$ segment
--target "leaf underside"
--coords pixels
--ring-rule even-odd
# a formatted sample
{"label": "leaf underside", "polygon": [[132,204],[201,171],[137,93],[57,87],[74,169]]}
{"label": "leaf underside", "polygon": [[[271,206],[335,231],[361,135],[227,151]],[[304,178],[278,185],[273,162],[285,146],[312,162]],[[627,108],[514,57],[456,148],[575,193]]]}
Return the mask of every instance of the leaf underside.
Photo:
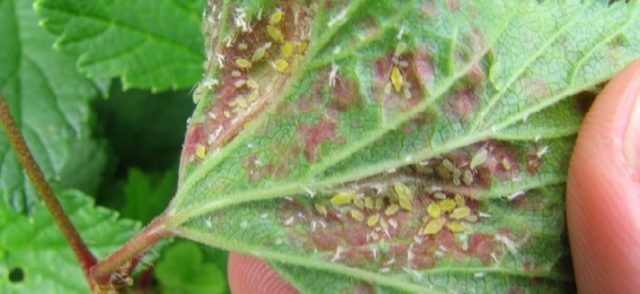
{"label": "leaf underside", "polygon": [[640,53],[639,4],[602,1],[508,1],[327,1],[323,3],[254,1],[213,1],[204,20],[207,55],[207,74],[194,93],[198,105],[191,119],[182,152],[179,189],[167,212],[169,226],[180,235],[217,247],[253,254],[270,261],[279,273],[302,292],[323,293],[350,292],[471,292],[560,292],[572,286],[572,275],[567,266],[568,249],[564,237],[564,181],[574,137],[580,124],[585,97]]}

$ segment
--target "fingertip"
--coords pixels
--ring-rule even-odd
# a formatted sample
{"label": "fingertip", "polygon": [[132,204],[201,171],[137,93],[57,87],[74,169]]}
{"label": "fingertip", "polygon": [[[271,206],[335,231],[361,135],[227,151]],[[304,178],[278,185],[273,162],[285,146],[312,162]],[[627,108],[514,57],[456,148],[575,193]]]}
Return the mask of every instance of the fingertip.
{"label": "fingertip", "polygon": [[230,253],[228,263],[228,278],[231,292],[235,294],[256,293],[271,293],[294,294],[299,292],[286,282],[266,263],[254,257],[234,253]]}
{"label": "fingertip", "polygon": [[572,256],[578,289],[583,293],[629,293],[640,289],[640,245],[640,215],[636,214],[640,207],[640,186],[638,158],[640,144],[638,123],[640,115],[640,61],[636,61],[627,67],[607,84],[592,106],[583,123],[572,155],[567,184],[567,218]]}

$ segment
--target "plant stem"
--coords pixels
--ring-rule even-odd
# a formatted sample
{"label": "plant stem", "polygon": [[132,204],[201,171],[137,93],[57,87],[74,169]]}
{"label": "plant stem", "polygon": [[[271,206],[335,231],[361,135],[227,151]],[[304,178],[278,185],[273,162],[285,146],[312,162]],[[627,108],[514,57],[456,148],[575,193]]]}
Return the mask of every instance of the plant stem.
{"label": "plant stem", "polygon": [[94,282],[98,285],[109,285],[111,281],[111,275],[122,267],[126,268],[130,268],[130,262],[135,262],[138,257],[162,239],[174,235],[165,225],[165,215],[159,215],[140,232],[114,253],[107,258],[98,263],[90,269],[90,274]]}
{"label": "plant stem", "polygon": [[47,182],[41,170],[35,161],[11,113],[8,105],[3,95],[0,94],[0,120],[6,132],[11,145],[30,180],[61,231],[66,239],[81,265],[86,279],[92,287],[92,285],[89,273],[89,269],[96,264],[96,259],[90,251],[73,225],[61,206],[52,189]]}

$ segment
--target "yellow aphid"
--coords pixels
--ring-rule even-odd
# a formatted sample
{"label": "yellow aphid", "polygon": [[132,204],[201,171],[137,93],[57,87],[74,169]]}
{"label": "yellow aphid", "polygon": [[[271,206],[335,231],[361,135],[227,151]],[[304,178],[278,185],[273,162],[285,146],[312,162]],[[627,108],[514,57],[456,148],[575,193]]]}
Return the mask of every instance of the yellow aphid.
{"label": "yellow aphid", "polygon": [[322,214],[322,215],[326,216],[328,212],[325,206],[319,203],[315,203],[314,206],[314,207],[318,213]]}
{"label": "yellow aphid", "polygon": [[368,209],[373,210],[374,208],[374,200],[370,197],[364,197],[364,206]]}
{"label": "yellow aphid", "polygon": [[282,59],[277,59],[273,64],[274,67],[277,71],[282,72],[286,71],[289,65],[288,62]]}
{"label": "yellow aphid", "polygon": [[465,204],[465,199],[462,195],[458,194],[455,194],[454,198],[457,205],[460,206],[464,206]]}
{"label": "yellow aphid", "polygon": [[442,218],[437,218],[429,221],[425,226],[423,230],[424,235],[425,234],[435,234],[439,232],[442,228],[446,221]]}
{"label": "yellow aphid", "polygon": [[354,198],[353,201],[354,206],[355,206],[360,209],[363,209],[364,207],[364,202],[362,198],[356,197],[358,198]]}
{"label": "yellow aphid", "polygon": [[464,206],[454,209],[453,211],[450,215],[449,213],[449,217],[455,219],[462,219],[470,215],[470,211],[469,207]]}
{"label": "yellow aphid", "polygon": [[243,109],[248,107],[247,101],[242,97],[240,95],[239,97],[235,99],[236,103],[239,107]]}
{"label": "yellow aphid", "polygon": [[479,166],[486,162],[488,158],[488,153],[487,149],[483,148],[482,148],[476,152],[473,156],[470,163],[470,169],[474,169]]}
{"label": "yellow aphid", "polygon": [[267,33],[271,39],[277,42],[281,42],[280,43],[284,41],[284,37],[281,31],[275,27],[271,25],[268,25],[267,28]]}
{"label": "yellow aphid", "polygon": [[241,68],[251,68],[252,64],[252,62],[246,59],[242,58],[239,58],[235,60],[236,65]]}
{"label": "yellow aphid", "polygon": [[270,18],[270,22],[271,24],[275,24],[279,23],[282,19],[285,13],[280,10],[276,10],[271,16]]}
{"label": "yellow aphid", "polygon": [[376,210],[380,210],[382,208],[383,204],[383,200],[380,198],[376,198],[374,202],[375,202],[375,208]]}
{"label": "yellow aphid", "polygon": [[369,227],[373,227],[374,226],[378,223],[379,219],[379,215],[377,214],[376,214],[369,216],[367,219],[367,224]]}
{"label": "yellow aphid", "polygon": [[342,205],[350,203],[355,193],[351,192],[342,192],[334,195],[330,200],[330,202],[334,205]]}
{"label": "yellow aphid", "polygon": [[402,90],[403,82],[403,78],[398,68],[394,66],[391,71],[390,76],[390,80],[392,84],[394,89],[396,92],[400,92]]}
{"label": "yellow aphid", "polygon": [[352,209],[351,208],[350,213],[351,218],[358,222],[362,222],[364,219],[364,214],[358,210],[354,209]]}
{"label": "yellow aphid", "polygon": [[259,88],[259,84],[254,80],[252,79],[248,79],[246,82],[247,86],[250,88],[255,89]]}
{"label": "yellow aphid", "polygon": [[442,212],[440,206],[437,204],[432,202],[432,203],[429,204],[427,208],[427,211],[430,217],[435,218],[439,217],[440,216]]}
{"label": "yellow aphid", "polygon": [[454,233],[458,233],[464,231],[464,228],[462,224],[458,222],[454,221],[452,222],[450,222],[446,225],[449,230]]}
{"label": "yellow aphid", "polygon": [[463,181],[464,181],[466,185],[471,185],[473,183],[474,179],[472,172],[470,170],[466,169],[463,174]]}
{"label": "yellow aphid", "polygon": [[504,158],[503,158],[501,162],[502,166],[505,171],[509,171],[511,168],[511,164],[508,159]]}
{"label": "yellow aphid", "polygon": [[452,210],[456,207],[456,203],[454,200],[450,199],[445,199],[438,202],[439,209],[445,212],[448,212]]}
{"label": "yellow aphid", "polygon": [[392,204],[386,208],[385,211],[385,215],[389,216],[394,214],[398,212],[400,208],[397,204]]}
{"label": "yellow aphid", "polygon": [[412,211],[412,204],[411,200],[408,199],[404,197],[400,197],[398,200],[399,206],[403,209],[404,209],[408,211]]}
{"label": "yellow aphid", "polygon": [[394,189],[400,200],[401,199],[403,198],[410,199],[414,196],[412,195],[411,189],[404,184],[402,183],[398,183],[394,185]]}
{"label": "yellow aphid", "polygon": [[203,159],[205,158],[206,153],[206,149],[204,145],[199,145],[196,147],[196,151],[195,153],[198,158]]}
{"label": "yellow aphid", "polygon": [[290,42],[285,42],[281,48],[281,53],[283,56],[288,58],[289,57],[293,54],[293,44]]}
{"label": "yellow aphid", "polygon": [[303,41],[299,43],[297,47],[297,51],[299,54],[303,54],[304,53],[307,46],[307,42]]}
{"label": "yellow aphid", "polygon": [[396,46],[394,54],[395,56],[399,56],[399,55],[403,54],[407,47],[406,43],[402,42],[401,42]]}
{"label": "yellow aphid", "polygon": [[252,91],[249,96],[248,98],[250,102],[252,102],[256,101],[259,96],[259,92],[256,88],[256,90]]}

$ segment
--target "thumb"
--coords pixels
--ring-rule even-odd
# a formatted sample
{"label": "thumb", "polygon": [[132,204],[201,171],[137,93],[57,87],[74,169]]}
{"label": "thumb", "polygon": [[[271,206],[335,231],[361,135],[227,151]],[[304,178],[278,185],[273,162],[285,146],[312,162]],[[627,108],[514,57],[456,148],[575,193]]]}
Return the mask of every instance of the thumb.
{"label": "thumb", "polygon": [[640,289],[640,202],[640,60],[627,67],[608,83],[596,100],[587,114],[581,128],[571,160],[567,185],[567,218],[571,249],[578,290],[582,293],[632,293]]}
{"label": "thumb", "polygon": [[299,292],[287,283],[272,269],[264,262],[256,258],[235,253],[230,253],[228,263],[228,276],[231,292],[235,294],[256,293],[266,293],[295,294]]}

